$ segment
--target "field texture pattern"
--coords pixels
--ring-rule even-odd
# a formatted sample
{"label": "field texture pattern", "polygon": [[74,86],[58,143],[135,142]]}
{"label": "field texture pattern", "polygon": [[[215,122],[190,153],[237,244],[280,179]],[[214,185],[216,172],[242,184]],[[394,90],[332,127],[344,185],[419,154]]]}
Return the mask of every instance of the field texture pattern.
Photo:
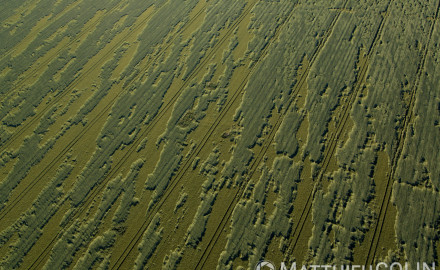
{"label": "field texture pattern", "polygon": [[0,269],[253,269],[262,260],[310,265],[368,265],[380,262],[408,262],[412,268],[419,262],[440,265],[440,0],[404,1],[400,0],[8,0],[2,0],[0,7]]}

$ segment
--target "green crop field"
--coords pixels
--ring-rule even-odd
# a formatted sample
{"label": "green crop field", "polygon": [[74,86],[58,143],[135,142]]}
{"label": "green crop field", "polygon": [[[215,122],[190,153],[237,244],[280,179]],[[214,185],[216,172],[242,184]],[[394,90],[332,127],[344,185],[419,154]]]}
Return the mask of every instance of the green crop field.
{"label": "green crop field", "polygon": [[0,0],[0,269],[271,269],[258,262],[271,261],[277,269],[315,265],[345,265],[374,266],[408,265],[408,269],[431,270],[440,265],[440,156],[440,0],[403,1],[398,0]]}

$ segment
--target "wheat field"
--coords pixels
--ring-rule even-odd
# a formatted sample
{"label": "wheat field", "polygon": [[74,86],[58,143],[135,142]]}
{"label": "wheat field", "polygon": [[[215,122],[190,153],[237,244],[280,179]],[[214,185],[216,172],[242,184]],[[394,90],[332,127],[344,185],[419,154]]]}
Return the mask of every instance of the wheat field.
{"label": "wheat field", "polygon": [[272,261],[280,270],[280,263],[303,265],[373,265],[379,262],[407,262],[413,270],[421,262],[440,264],[440,122],[440,45],[439,0],[404,1],[394,0],[117,0],[2,0],[0,6],[0,269],[254,269],[261,260]]}

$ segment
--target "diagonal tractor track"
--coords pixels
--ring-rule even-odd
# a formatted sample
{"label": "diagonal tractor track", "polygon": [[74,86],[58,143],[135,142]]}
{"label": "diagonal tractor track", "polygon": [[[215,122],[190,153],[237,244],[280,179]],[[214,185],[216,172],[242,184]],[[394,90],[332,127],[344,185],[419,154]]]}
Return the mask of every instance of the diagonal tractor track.
{"label": "diagonal tractor track", "polygon": [[[144,74],[140,73],[136,76],[135,76],[125,83],[122,91],[110,101],[98,115],[78,134],[75,137],[72,141],[63,148],[60,152],[36,177],[21,193],[4,208],[0,215],[0,222],[9,213],[13,210],[16,205],[25,198],[40,181],[44,180],[47,173],[55,168],[58,163],[63,159],[70,149],[78,143],[84,134],[86,134],[93,126],[101,121],[105,121],[105,120],[114,104],[120,97],[129,91],[131,85]],[[167,44],[162,51],[162,53],[158,54],[154,59],[147,62],[146,67],[147,68],[154,64],[159,59],[164,55],[168,48],[172,46],[174,41],[177,39],[178,35],[177,35],[167,42]],[[203,13],[206,8],[208,0],[201,10],[196,13],[188,22],[185,26],[178,31],[182,32],[189,28]],[[89,195],[87,203],[88,206],[92,202],[94,195],[98,194],[102,189],[102,188]],[[47,248],[54,244],[57,237],[62,235],[60,231],[43,252],[44,253],[51,250]],[[41,255],[30,267],[38,267],[39,263],[41,263]],[[61,200],[61,205],[68,200],[68,196],[67,196]],[[76,215],[74,215],[72,221],[81,213],[85,211],[81,211]]]}
{"label": "diagonal tractor track", "polygon": [[[197,264],[196,269],[203,269],[204,266],[214,247],[230,218],[233,212],[234,206],[244,194],[245,188],[252,178],[252,177],[274,139],[276,132],[281,125],[286,114],[289,110],[297,96],[301,88],[303,88],[306,82],[308,75],[308,70],[300,75],[299,81],[295,85],[285,110],[283,112],[278,118],[274,126],[271,130],[268,137],[259,153],[258,154],[251,164],[250,169],[250,173],[246,181],[244,181],[242,185],[240,185],[234,197],[222,218],[220,224],[217,228],[207,247],[203,253]],[[348,1],[345,1],[343,8],[341,9],[333,19],[329,27],[313,53],[309,63],[310,67],[315,63],[316,59],[333,31],[342,11],[346,6]]]}
{"label": "diagonal tractor track", "polygon": [[[84,135],[88,133],[91,128],[96,124],[105,121],[105,117],[109,115],[111,109],[115,103],[120,97],[129,92],[130,86],[140,78],[143,75],[140,73],[125,83],[125,88],[116,95],[110,101],[98,115],[88,123],[86,125],[69,143],[65,145],[59,153],[41,172],[37,174],[35,178],[17,197],[10,201],[0,213],[0,221],[24,198],[25,198],[30,191],[42,180],[44,180],[46,175],[63,159],[70,149],[76,145]],[[177,37],[177,34],[164,48],[164,50],[153,59],[150,59],[146,64],[146,69],[147,69],[162,57],[167,49],[171,46]],[[181,31],[183,31],[192,25],[197,18],[202,14],[206,5],[188,22],[187,26],[182,28]]]}
{"label": "diagonal tractor track", "polygon": [[[198,145],[186,160],[186,161],[176,175],[174,179],[172,179],[166,190],[164,195],[160,198],[158,202],[148,209],[146,220],[141,225],[134,236],[130,241],[128,245],[124,250],[124,253],[118,258],[116,262],[110,269],[120,269],[130,254],[138,244],[143,234],[151,223],[154,216],[161,208],[165,202],[169,197],[190,167],[193,160],[200,152],[206,144],[213,133],[230,108],[231,108],[239,96],[244,93],[244,88],[246,85],[249,77],[255,69],[260,59],[264,58],[267,52],[267,45],[255,64],[246,74],[238,89],[229,100],[228,100],[218,116],[203,137]],[[248,3],[240,16],[228,30],[225,36],[218,43],[219,47],[227,41],[229,37],[239,26],[245,17],[247,16],[258,1],[256,1],[252,4]],[[213,50],[209,56],[205,58],[206,62],[202,63],[204,67],[212,57],[216,50]],[[191,75],[187,82],[190,83],[195,76]],[[200,64],[197,68],[202,67]]]}
{"label": "diagonal tractor track", "polygon": [[420,82],[425,66],[428,52],[431,42],[435,26],[439,18],[440,0],[437,4],[437,9],[435,14],[435,18],[432,22],[428,37],[428,41],[417,70],[416,81],[413,86],[411,92],[409,104],[406,109],[402,127],[399,131],[397,149],[394,153],[392,160],[391,172],[388,175],[385,193],[381,201],[381,204],[379,212],[379,217],[374,228],[372,242],[371,240],[365,262],[365,265],[369,265],[373,264],[375,258],[383,227],[391,197],[394,178],[397,168],[398,162],[401,156],[407,133],[409,128],[409,124],[413,117],[413,111],[416,92],[419,87]]}
{"label": "diagonal tractor track", "polygon": [[[249,14],[251,7],[248,6],[233,25],[229,29],[226,33],[212,48],[206,56],[191,73],[177,92],[166,105],[165,104],[144,130],[140,132],[137,138],[128,148],[121,159],[116,164],[107,174],[102,182],[98,184],[96,188],[88,195],[84,203],[75,209],[70,219],[53,239],[36,261],[32,264],[31,269],[37,268],[44,260],[48,256],[52,246],[54,245],[56,240],[61,236],[74,221],[79,216],[84,213],[93,201],[94,197],[104,189],[106,185],[119,171],[119,169],[126,165],[127,157],[131,155],[136,150],[136,146],[143,140],[162,118],[167,113],[183,91],[192,81],[196,76],[209,62],[212,57],[217,51],[223,45],[245,17]],[[197,16],[202,15],[202,10],[196,15]],[[64,203],[67,199],[66,197],[63,201]],[[195,17],[192,21],[196,21]],[[137,76],[142,76],[142,73]]]}
{"label": "diagonal tractor track", "polygon": [[[292,232],[288,247],[286,254],[292,254],[298,242],[300,236],[304,228],[307,219],[311,212],[313,199],[318,189],[318,187],[322,181],[336,150],[339,139],[345,127],[353,104],[357,97],[359,92],[362,88],[368,69],[368,65],[362,65],[358,75],[358,77],[353,87],[353,90],[345,100],[345,104],[342,104],[343,109],[341,119],[338,124],[334,133],[330,136],[328,149],[324,155],[323,164],[316,179],[315,184],[307,199],[306,204],[301,212],[300,218]],[[392,2],[390,2],[387,7],[379,26],[374,36],[373,41],[370,46],[365,57],[367,64],[371,57],[379,41],[386,21],[389,15],[389,8]]]}

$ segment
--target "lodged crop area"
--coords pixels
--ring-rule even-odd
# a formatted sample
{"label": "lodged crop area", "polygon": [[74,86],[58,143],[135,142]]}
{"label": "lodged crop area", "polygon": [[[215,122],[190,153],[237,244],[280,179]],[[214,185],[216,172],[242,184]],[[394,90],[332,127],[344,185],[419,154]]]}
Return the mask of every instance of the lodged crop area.
{"label": "lodged crop area", "polygon": [[403,1],[395,0],[359,1],[349,0],[3,0],[0,7],[0,269],[254,269],[260,260],[311,265],[373,265],[379,262],[406,262],[414,269],[422,262],[440,264],[440,0]]}

